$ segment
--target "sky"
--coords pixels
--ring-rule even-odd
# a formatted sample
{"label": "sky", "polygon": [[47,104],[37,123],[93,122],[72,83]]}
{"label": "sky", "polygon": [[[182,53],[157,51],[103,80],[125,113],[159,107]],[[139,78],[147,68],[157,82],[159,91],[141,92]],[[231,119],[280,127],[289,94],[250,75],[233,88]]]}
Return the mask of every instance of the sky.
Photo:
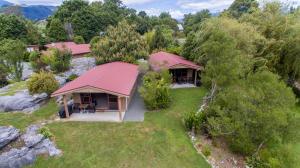
{"label": "sky", "polygon": [[[220,12],[229,7],[234,0],[122,0],[125,5],[138,11],[144,10],[150,15],[158,15],[164,11],[169,12],[173,17],[178,19],[183,18],[184,14],[190,13],[194,13],[203,9],[209,9],[213,13]],[[61,4],[63,0],[6,0],[17,4],[36,5],[54,5],[56,6]],[[288,2],[293,4],[300,5],[300,0],[278,0],[281,1]],[[88,0],[91,1],[98,1],[96,0]],[[267,0],[259,0],[262,1],[269,1]]]}

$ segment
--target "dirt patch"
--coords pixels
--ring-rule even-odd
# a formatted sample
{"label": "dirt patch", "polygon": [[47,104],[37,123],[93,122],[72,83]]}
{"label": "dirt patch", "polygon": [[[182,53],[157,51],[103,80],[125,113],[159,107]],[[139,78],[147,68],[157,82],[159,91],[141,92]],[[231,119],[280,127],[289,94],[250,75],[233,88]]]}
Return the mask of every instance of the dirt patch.
{"label": "dirt patch", "polygon": [[13,141],[4,147],[0,150],[0,154],[7,152],[14,148],[19,149],[20,149],[25,146],[25,143],[20,137],[18,138],[14,141]]}
{"label": "dirt patch", "polygon": [[214,140],[214,141],[206,136],[202,135],[197,135],[193,137],[192,137],[190,133],[189,134],[193,142],[194,146],[199,153],[204,154],[207,149],[208,148],[210,152],[210,155],[206,157],[208,162],[212,165],[213,168],[245,168],[246,166],[244,157],[233,153],[231,152],[226,144],[223,139]]}

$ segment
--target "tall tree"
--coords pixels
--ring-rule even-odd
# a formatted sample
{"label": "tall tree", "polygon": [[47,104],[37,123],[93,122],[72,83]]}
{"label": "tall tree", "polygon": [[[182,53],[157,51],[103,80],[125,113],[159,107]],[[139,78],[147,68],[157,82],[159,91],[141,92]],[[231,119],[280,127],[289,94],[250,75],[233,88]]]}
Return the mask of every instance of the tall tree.
{"label": "tall tree", "polygon": [[19,40],[17,40],[5,39],[0,42],[0,64],[6,68],[12,76],[14,80],[19,81],[21,80],[23,71],[23,62],[24,56],[26,49],[26,45],[25,47],[24,43]]}
{"label": "tall tree", "polygon": [[164,49],[168,47],[168,43],[167,40],[162,31],[163,31],[161,27],[159,25],[156,29],[151,41],[149,45],[150,45],[150,50],[152,51],[156,49]]}
{"label": "tall tree", "polygon": [[209,10],[207,9],[205,9],[198,12],[195,14],[188,14],[184,16],[184,33],[187,35],[192,31],[196,32],[200,27],[201,23],[206,19],[210,18],[211,16],[211,14]]}
{"label": "tall tree", "polygon": [[148,48],[145,41],[140,34],[135,31],[135,27],[130,25],[124,20],[117,25],[119,26],[113,27],[109,27],[104,37],[100,38],[100,39],[97,43],[93,45],[92,52],[96,57],[98,64],[110,62],[115,61],[136,62],[137,59],[144,58],[148,55]]}
{"label": "tall tree", "polygon": [[66,30],[65,29],[63,23],[58,19],[55,18],[51,19],[51,22],[47,32],[47,34],[51,41],[64,41],[68,39]]}
{"label": "tall tree", "polygon": [[0,33],[0,40],[7,39],[7,38],[14,39],[25,39],[27,34],[26,21],[22,18],[15,15],[2,15],[4,14],[0,15],[0,28],[1,26]]}
{"label": "tall tree", "polygon": [[229,14],[235,18],[238,18],[242,16],[243,14],[248,13],[249,13],[255,9],[258,8],[259,4],[257,1],[258,0],[235,0],[231,5],[228,10]]}

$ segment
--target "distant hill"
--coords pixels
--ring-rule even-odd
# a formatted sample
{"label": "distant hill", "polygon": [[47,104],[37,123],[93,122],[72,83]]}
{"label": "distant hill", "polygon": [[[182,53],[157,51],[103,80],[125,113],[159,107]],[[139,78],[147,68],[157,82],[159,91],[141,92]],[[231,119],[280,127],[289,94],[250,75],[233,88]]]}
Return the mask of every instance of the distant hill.
{"label": "distant hill", "polygon": [[32,20],[43,20],[47,18],[51,15],[52,15],[55,10],[58,8],[54,6],[35,5],[28,5],[30,6],[23,5],[19,6],[3,0],[0,0],[0,13],[11,14],[22,15],[26,18]]}
{"label": "distant hill", "polygon": [[14,5],[14,4],[4,0],[0,0],[0,7],[5,6],[9,6]]}
{"label": "distant hill", "polygon": [[22,12],[25,17],[32,20],[42,20],[47,18],[51,15],[52,15],[54,11],[55,11],[57,7],[51,6],[35,5],[31,5],[33,6],[27,6],[21,7]]}

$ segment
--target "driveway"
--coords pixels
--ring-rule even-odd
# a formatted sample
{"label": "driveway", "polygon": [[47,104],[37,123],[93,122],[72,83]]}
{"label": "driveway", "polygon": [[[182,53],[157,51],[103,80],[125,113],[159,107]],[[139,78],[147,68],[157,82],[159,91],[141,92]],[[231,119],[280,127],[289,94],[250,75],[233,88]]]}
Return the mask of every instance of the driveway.
{"label": "driveway", "polygon": [[[136,90],[129,105],[127,112],[126,111],[125,116],[123,120],[124,121],[128,121],[139,122],[144,121],[144,113],[146,112],[146,108],[145,108],[143,100],[138,91],[139,90],[137,88]],[[138,82],[138,88],[141,86],[142,80],[141,82],[141,77],[139,77]]]}

